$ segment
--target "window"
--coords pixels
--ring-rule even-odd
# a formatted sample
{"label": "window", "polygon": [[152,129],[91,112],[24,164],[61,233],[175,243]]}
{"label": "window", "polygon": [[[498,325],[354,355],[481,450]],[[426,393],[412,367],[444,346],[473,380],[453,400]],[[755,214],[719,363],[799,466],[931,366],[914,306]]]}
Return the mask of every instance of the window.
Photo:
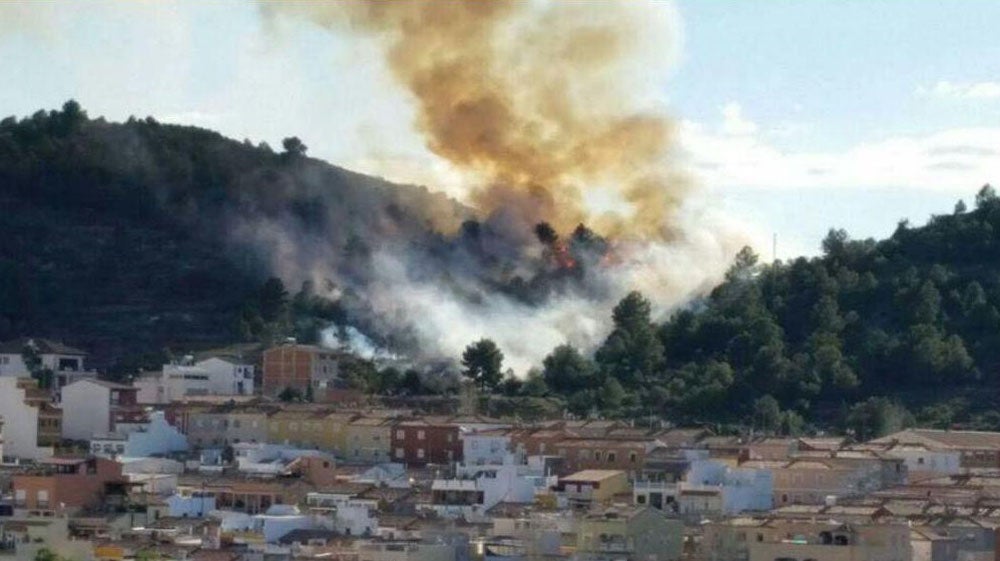
{"label": "window", "polygon": [[402,448],[397,448],[395,452],[396,458],[402,459],[405,455],[404,449]]}
{"label": "window", "polygon": [[918,465],[923,465],[924,463],[924,458],[922,457],[918,457],[917,461]]}
{"label": "window", "polygon": [[632,463],[636,463],[637,461],[637,454],[634,452],[630,452],[629,455],[629,462]]}
{"label": "window", "polygon": [[15,492],[15,506],[24,507],[26,503],[26,491],[23,489],[17,489]]}
{"label": "window", "polygon": [[762,533],[758,533],[756,536],[757,543],[758,542],[763,542],[764,540],[764,536]]}
{"label": "window", "polygon": [[638,495],[636,498],[637,505],[638,504],[642,505],[646,504],[646,499],[647,499],[646,495]]}
{"label": "window", "polygon": [[614,452],[608,452],[607,457],[607,462],[610,463],[614,463],[616,460],[616,453]]}
{"label": "window", "polygon": [[417,433],[417,439],[420,440],[425,440],[425,431],[421,430],[418,430]]}
{"label": "window", "polygon": [[405,438],[405,431],[403,430],[397,430],[396,433],[396,438],[400,440],[401,440]]}
{"label": "window", "polygon": [[419,448],[417,451],[417,456],[419,459],[423,459],[425,456],[424,450],[423,448]]}

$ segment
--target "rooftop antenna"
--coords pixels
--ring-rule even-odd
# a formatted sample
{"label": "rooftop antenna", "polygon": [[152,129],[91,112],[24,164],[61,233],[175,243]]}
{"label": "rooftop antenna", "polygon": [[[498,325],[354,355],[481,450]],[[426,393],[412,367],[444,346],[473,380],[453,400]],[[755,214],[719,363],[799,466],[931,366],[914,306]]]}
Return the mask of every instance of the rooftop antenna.
{"label": "rooftop antenna", "polygon": [[776,255],[777,247],[777,232],[773,233],[772,244],[772,263],[776,263],[777,259]]}

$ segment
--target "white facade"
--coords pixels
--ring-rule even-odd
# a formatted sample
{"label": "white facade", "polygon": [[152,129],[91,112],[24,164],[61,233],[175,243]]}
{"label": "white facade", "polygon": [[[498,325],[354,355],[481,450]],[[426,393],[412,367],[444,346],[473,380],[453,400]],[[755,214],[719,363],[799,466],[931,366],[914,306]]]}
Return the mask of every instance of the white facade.
{"label": "white facade", "polygon": [[[456,467],[456,479],[436,480],[432,483],[432,494],[446,499],[435,499],[430,506],[439,516],[447,518],[463,518],[470,521],[483,518],[489,509],[501,502],[514,503],[532,503],[537,493],[544,492],[557,483],[557,478],[543,473],[541,467],[535,464],[529,465],[515,463],[513,455],[507,454],[504,463],[484,465],[462,464]],[[457,500],[453,503],[446,498],[453,495]],[[477,497],[473,504],[469,504],[469,497]]]}
{"label": "white facade", "polygon": [[[87,378],[97,378],[96,371],[84,371],[84,360],[85,356],[82,352],[63,347],[65,352],[45,352],[54,344],[48,341],[27,339],[24,344],[33,346],[39,350],[40,367],[51,371],[53,375],[51,388],[52,394],[58,398],[63,387],[77,380]],[[13,351],[9,349],[4,352],[0,352],[0,377],[29,377],[30,373],[23,359],[21,350]]]}
{"label": "white facade", "polygon": [[183,399],[189,396],[203,396],[252,395],[254,390],[254,366],[236,363],[220,358],[212,358],[193,364],[165,364],[161,372],[149,374],[138,379],[135,384],[138,389],[138,402],[148,404],[163,404]]}
{"label": "white facade", "polygon": [[148,423],[140,423],[120,424],[116,427],[117,432],[104,438],[96,438],[91,440],[91,452],[96,455],[107,456],[122,456],[130,458],[141,458],[185,451],[189,448],[186,437],[166,421],[164,412],[152,412]]}
{"label": "white facade", "polygon": [[897,445],[884,451],[885,455],[896,458],[902,459],[907,467],[908,478],[911,482],[925,478],[946,475],[954,475],[962,473],[961,462],[961,452],[957,450],[930,450],[921,446],[915,446]]}
{"label": "white facade", "polygon": [[18,386],[18,377],[0,377],[0,414],[3,418],[3,454],[15,458],[36,460],[52,456],[54,452],[52,447],[38,447],[38,409],[25,403],[26,391]]}
{"label": "white facade", "polygon": [[324,520],[327,528],[345,535],[360,536],[375,535],[378,530],[378,522],[376,516],[378,509],[378,501],[369,499],[356,499],[347,494],[335,493],[311,492],[307,494],[306,502],[310,512]]}
{"label": "white facade", "polygon": [[202,517],[207,515],[211,511],[215,510],[216,500],[214,494],[206,492],[196,491],[188,493],[177,493],[167,498],[165,502],[167,503],[169,510],[169,515],[173,517]]}
{"label": "white facade", "polygon": [[196,363],[194,366],[209,373],[210,383],[210,394],[215,395],[254,395],[254,366],[217,357],[213,357]]}
{"label": "white facade", "polygon": [[466,465],[472,465],[503,464],[509,455],[511,438],[507,435],[494,432],[487,432],[481,433],[471,432],[463,435],[463,460]]}
{"label": "white facade", "polygon": [[62,434],[63,438],[78,440],[90,440],[96,435],[103,435],[111,432],[111,388],[92,380],[79,380],[63,388],[62,393],[62,405],[63,413]]}
{"label": "white facade", "polygon": [[[713,504],[717,502],[722,514],[733,515],[743,512],[770,510],[773,506],[773,474],[769,469],[735,468],[722,462],[708,458],[706,453],[699,451],[688,451],[690,465],[682,480],[675,483],[660,481],[635,481],[633,485],[634,502],[638,505],[666,509],[672,503],[680,504],[680,498],[683,492],[711,491],[717,493],[718,500],[707,501]],[[688,502],[687,508],[678,507],[683,513],[692,514],[691,505],[698,502]]]}

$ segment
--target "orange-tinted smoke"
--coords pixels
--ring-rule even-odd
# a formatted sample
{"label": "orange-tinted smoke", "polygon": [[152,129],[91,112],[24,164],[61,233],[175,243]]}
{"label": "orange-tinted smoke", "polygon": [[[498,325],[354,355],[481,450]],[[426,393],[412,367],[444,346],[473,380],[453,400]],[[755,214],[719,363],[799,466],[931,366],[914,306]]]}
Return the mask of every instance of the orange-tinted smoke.
{"label": "orange-tinted smoke", "polygon": [[[608,0],[600,2],[542,2],[530,0],[343,0],[334,2],[278,2],[268,6],[304,15],[324,26],[355,29],[378,38],[394,76],[413,96],[417,110],[417,127],[432,152],[473,175],[485,185],[473,194],[472,201],[484,215],[511,207],[527,213],[525,224],[545,219],[561,231],[570,231],[577,223],[588,222],[604,234],[650,238],[663,236],[686,184],[672,173],[667,163],[672,124],[663,115],[640,111],[628,88],[618,83],[621,63],[637,50],[637,27],[644,23],[624,6],[641,0]],[[582,192],[597,187],[616,190],[632,207],[631,215],[588,216]]]}

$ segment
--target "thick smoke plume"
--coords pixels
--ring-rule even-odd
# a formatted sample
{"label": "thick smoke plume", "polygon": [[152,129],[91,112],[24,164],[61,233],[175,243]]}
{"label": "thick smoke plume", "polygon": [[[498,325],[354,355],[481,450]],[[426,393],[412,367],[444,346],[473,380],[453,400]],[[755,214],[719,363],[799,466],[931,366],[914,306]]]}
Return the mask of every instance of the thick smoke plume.
{"label": "thick smoke plume", "polygon": [[386,238],[374,240],[362,266],[345,276],[343,262],[306,260],[297,267],[317,279],[334,279],[340,301],[350,311],[354,324],[380,344],[418,358],[459,357],[463,346],[482,336],[495,339],[515,369],[521,374],[564,341],[590,348],[606,334],[611,306],[629,290],[643,290],[663,312],[707,288],[741,244],[712,213],[694,212],[687,201],[688,183],[672,166],[672,123],[656,104],[670,58],[674,30],[663,17],[662,4],[637,0],[570,2],[515,0],[463,1],[411,0],[375,1],[359,0],[338,2],[271,2],[264,5],[267,16],[304,20],[339,33],[353,32],[373,41],[394,79],[411,95],[415,111],[415,126],[429,150],[468,176],[473,186],[467,198],[478,218],[430,243],[406,243]]}
{"label": "thick smoke plume", "polygon": [[[416,106],[417,129],[424,135],[428,149],[474,177],[481,183],[470,199],[484,217],[496,212],[512,212],[528,226],[543,220],[566,232],[584,221],[603,234],[658,239],[670,231],[670,219],[685,190],[685,182],[667,166],[672,125],[664,115],[643,106],[635,75],[660,76],[656,67],[645,66],[650,36],[671,34],[673,29],[651,29],[649,4],[635,1],[575,2],[533,2],[522,0],[459,1],[407,0],[385,2],[363,0],[342,2],[275,3],[267,6],[306,17],[321,25],[339,30],[349,29],[377,38],[394,78],[411,94]],[[600,186],[617,193],[622,208],[596,216],[585,202],[584,191]],[[661,61],[669,59],[670,52],[658,52]]]}

